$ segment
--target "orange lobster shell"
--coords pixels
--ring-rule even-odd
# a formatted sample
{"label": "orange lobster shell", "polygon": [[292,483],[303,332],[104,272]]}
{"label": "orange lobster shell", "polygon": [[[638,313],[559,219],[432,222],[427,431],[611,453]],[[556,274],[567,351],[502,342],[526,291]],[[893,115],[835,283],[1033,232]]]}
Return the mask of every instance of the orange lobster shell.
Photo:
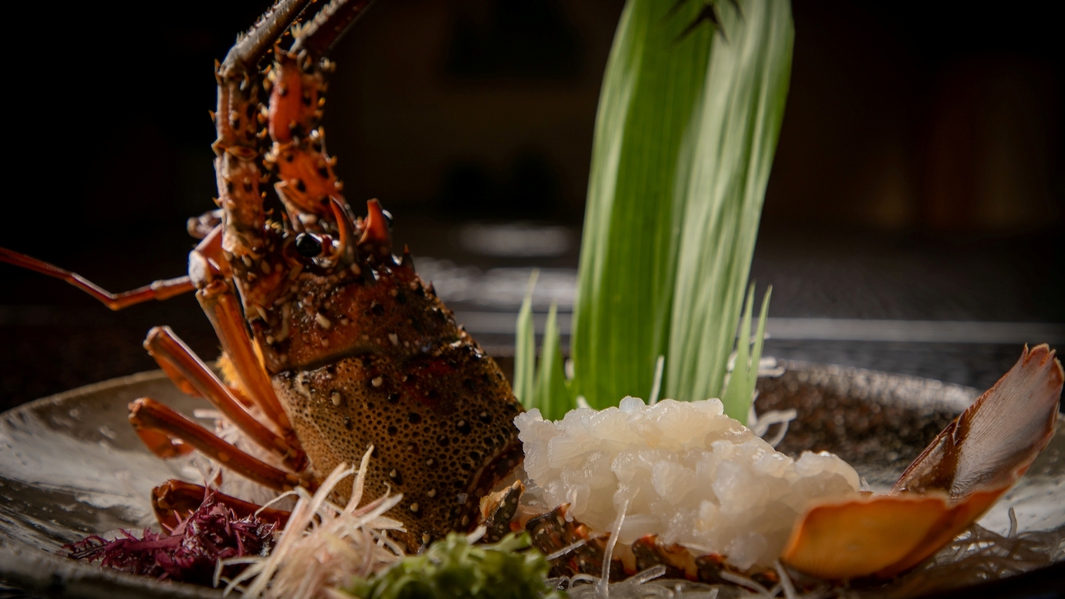
{"label": "orange lobster shell", "polygon": [[911,568],[927,558],[982,516],[1025,472],[1054,435],[1063,383],[1063,367],[1046,344],[1024,351],[1015,366],[940,433],[900,477],[889,494],[813,506],[797,524],[782,560],[793,568],[826,579],[843,579],[874,575],[885,579]]}

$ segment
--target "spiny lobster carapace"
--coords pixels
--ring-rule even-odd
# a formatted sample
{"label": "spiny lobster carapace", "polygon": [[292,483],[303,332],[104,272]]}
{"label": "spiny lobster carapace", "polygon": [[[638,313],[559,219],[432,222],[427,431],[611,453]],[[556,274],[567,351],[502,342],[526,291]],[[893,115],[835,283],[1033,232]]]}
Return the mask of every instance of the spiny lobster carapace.
{"label": "spiny lobster carapace", "polygon": [[[370,444],[375,448],[366,490],[373,496],[389,489],[404,499],[390,514],[407,528],[402,540],[412,551],[452,530],[472,528],[476,520],[479,499],[520,462],[522,455],[512,417],[521,410],[498,366],[455,321],[451,313],[416,273],[408,250],[400,257],[392,255],[389,215],[372,199],[365,218],[356,218],[343,196],[319,125],[331,63],[324,55],[370,3],[366,0],[281,0],[236,44],[216,70],[218,104],[214,116],[218,137],[214,144],[219,210],[190,221],[190,232],[203,239],[189,257],[189,275],[114,296],[71,272],[4,249],[0,259],[69,281],[116,309],[193,290],[217,333],[226,357],[227,381],[221,380],[166,327],[152,329],[144,345],[181,390],[208,398],[225,416],[271,456],[266,462],[233,447],[208,430],[148,397],[130,403],[130,421],[148,447],[163,458],[200,451],[248,478],[278,491],[302,485],[312,488],[340,462],[355,463]],[[202,492],[174,480],[154,491],[156,516],[169,521],[202,499]],[[271,181],[285,209],[280,221],[268,218],[261,186]],[[270,92],[264,108],[260,90]],[[259,67],[272,52],[272,65]]]}

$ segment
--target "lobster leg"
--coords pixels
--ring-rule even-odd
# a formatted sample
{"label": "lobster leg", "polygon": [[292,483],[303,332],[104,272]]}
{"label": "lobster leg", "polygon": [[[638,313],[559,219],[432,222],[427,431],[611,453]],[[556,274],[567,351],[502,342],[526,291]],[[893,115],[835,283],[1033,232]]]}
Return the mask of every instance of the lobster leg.
{"label": "lobster leg", "polygon": [[173,479],[152,489],[151,502],[157,521],[169,529],[175,528],[181,521],[202,504],[207,493],[212,493],[219,503],[232,510],[239,517],[247,517],[255,513],[261,520],[275,523],[278,529],[284,528],[291,514],[283,510],[260,506],[192,483]]}
{"label": "lobster leg", "polygon": [[236,297],[228,283],[221,281],[197,293],[197,299],[214,328],[223,348],[248,395],[270,420],[277,424],[283,435],[291,441],[294,434],[289,420],[276,396],[268,376],[255,351]]}
{"label": "lobster leg", "polygon": [[228,278],[229,270],[221,244],[221,227],[216,227],[204,240],[190,256],[190,261],[195,267],[191,269],[197,273],[197,299],[213,327],[239,379],[244,391],[269,419],[276,424],[284,437],[293,445],[297,445],[291,424],[274,391],[268,375],[252,343],[242,311]]}
{"label": "lobster leg", "polygon": [[[161,457],[168,458],[181,453],[188,453],[181,445],[189,445],[248,479],[278,491],[286,491],[298,485],[307,483],[295,474],[281,470],[250,455],[223,440],[203,427],[163,404],[149,398],[140,398],[129,404],[129,420],[131,424],[152,451]],[[160,444],[161,434],[169,438],[169,446]]]}
{"label": "lobster leg", "polygon": [[0,261],[24,268],[65,281],[91,295],[111,309],[115,311],[150,300],[164,300],[195,289],[194,285],[188,276],[170,279],[154,281],[148,285],[132,290],[115,294],[105,290],[77,274],[40,260],[5,248],[0,248]]}
{"label": "lobster leg", "polygon": [[206,398],[232,422],[259,445],[281,456],[285,465],[297,471],[301,470],[306,461],[302,451],[258,421],[244,406],[238,397],[186,346],[178,339],[168,327],[155,327],[149,333],[143,345],[177,384],[179,388],[190,386],[200,395]]}

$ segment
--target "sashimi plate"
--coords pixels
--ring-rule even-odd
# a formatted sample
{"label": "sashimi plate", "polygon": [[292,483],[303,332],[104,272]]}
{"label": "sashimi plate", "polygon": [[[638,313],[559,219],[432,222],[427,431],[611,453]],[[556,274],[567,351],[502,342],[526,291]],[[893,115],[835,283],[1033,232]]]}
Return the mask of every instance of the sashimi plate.
{"label": "sashimi plate", "polygon": [[[151,488],[172,477],[199,482],[189,469],[157,459],[144,447],[126,420],[128,402],[140,397],[152,397],[188,414],[207,404],[179,393],[160,370],[98,383],[32,402],[0,415],[0,582],[38,595],[76,597],[221,597],[218,590],[127,575],[66,558],[61,548],[90,534],[125,529],[135,531],[154,524],[148,499]],[[778,449],[795,455],[804,450],[828,450],[850,462],[874,490],[885,490],[936,434],[980,394],[978,390],[926,379],[849,368],[780,361],[781,375],[759,380],[758,412],[794,408],[798,413]],[[1018,535],[1065,529],[1065,437],[1060,426],[1053,440],[1022,480],[978,522],[991,532],[1006,536],[1010,528],[1012,507]],[[868,595],[883,595],[904,588],[919,592],[969,585],[971,580],[952,581],[948,578],[909,587],[869,588]],[[1017,581],[1061,570],[1063,547],[1059,545],[1043,568],[1013,578]]]}

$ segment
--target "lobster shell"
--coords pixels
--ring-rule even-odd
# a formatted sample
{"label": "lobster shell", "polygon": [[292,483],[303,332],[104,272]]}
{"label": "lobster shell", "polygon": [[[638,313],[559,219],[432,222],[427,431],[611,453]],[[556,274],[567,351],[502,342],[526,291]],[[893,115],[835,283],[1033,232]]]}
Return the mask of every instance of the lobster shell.
{"label": "lobster shell", "polygon": [[[294,345],[316,344],[314,337],[327,340],[335,354],[322,363],[281,370],[272,376],[275,389],[319,480],[340,463],[354,463],[371,444],[374,448],[366,490],[372,497],[388,490],[404,494],[402,502],[389,514],[403,522],[408,531],[404,541],[411,550],[453,531],[473,528],[479,499],[520,462],[523,455],[512,418],[521,410],[497,364],[455,323],[450,311],[420,282],[408,258],[400,264],[376,269],[372,276],[354,277],[333,287],[327,299],[296,311],[305,322],[293,324],[289,345],[274,343],[274,354],[267,353],[267,363],[282,363],[275,357]],[[326,329],[306,313],[323,314],[337,325]],[[258,335],[266,337],[265,325]]]}

